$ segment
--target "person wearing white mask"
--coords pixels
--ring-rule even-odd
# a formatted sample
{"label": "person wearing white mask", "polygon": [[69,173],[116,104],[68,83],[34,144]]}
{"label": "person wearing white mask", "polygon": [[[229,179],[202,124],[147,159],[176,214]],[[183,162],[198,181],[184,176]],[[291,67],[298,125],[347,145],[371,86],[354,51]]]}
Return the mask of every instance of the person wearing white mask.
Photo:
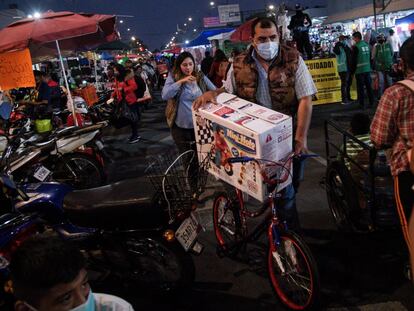
{"label": "person wearing white mask", "polygon": [[[221,89],[207,92],[195,100],[193,105],[196,110],[207,102],[215,102],[217,95],[223,92],[231,93],[247,100],[267,107],[279,112],[292,116],[294,123],[294,144],[296,153],[307,153],[307,136],[312,114],[312,96],[316,94],[317,90],[307,67],[299,53],[296,49],[280,44],[280,37],[274,20],[269,18],[259,18],[252,23],[251,35],[252,39],[252,45],[247,51],[236,57],[228,72],[226,81]],[[280,207],[284,209],[287,220],[292,229],[299,227],[295,201],[295,195],[299,185],[300,173],[303,167],[301,163],[295,161],[293,171],[293,184],[282,190],[282,199]]]}
{"label": "person wearing white mask", "polygon": [[64,241],[56,235],[42,234],[30,238],[23,242],[13,254],[10,264],[12,287],[16,300],[14,307],[15,311],[133,311],[132,306],[123,299],[110,295],[93,293],[89,285],[85,259],[81,252],[68,241]]}

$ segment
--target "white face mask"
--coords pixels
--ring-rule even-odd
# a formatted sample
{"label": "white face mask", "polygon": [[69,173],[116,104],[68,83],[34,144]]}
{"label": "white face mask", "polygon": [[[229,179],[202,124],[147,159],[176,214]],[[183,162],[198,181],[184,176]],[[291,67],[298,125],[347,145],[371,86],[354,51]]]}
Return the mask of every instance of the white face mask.
{"label": "white face mask", "polygon": [[[87,301],[83,304],[77,307],[70,310],[71,311],[95,311],[95,303],[94,296],[91,289],[90,289]],[[29,304],[27,303],[25,303],[28,308],[34,311],[38,311],[38,310]]]}
{"label": "white face mask", "polygon": [[272,60],[274,58],[278,55],[279,49],[279,42],[275,42],[269,41],[270,42],[261,43],[257,44],[256,50],[259,55],[264,59],[268,61]]}

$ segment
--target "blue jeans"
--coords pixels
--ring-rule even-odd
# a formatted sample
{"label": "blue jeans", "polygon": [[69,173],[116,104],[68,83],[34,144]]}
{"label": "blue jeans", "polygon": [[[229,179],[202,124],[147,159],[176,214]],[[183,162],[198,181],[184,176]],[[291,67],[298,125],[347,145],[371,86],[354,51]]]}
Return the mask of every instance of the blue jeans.
{"label": "blue jeans", "polygon": [[[132,121],[130,122],[131,128],[131,133],[132,131],[131,137],[133,137],[135,138],[139,136],[138,133],[138,129],[139,123],[138,125],[138,120],[134,121]],[[139,108],[139,104],[133,104],[129,106],[130,110],[136,114],[137,115],[137,119],[139,118],[140,114]]]}
{"label": "blue jeans", "polygon": [[293,166],[292,183],[280,192],[281,197],[276,200],[277,207],[279,212],[283,219],[287,222],[288,228],[295,230],[300,229],[300,224],[296,205],[296,201],[295,197],[299,187],[301,179],[303,181],[304,161],[296,158],[294,158],[293,162]]}
{"label": "blue jeans", "polygon": [[379,97],[381,97],[384,92],[386,88],[390,87],[392,84],[392,79],[390,75],[389,76],[389,71],[380,71],[378,72],[379,84]]}

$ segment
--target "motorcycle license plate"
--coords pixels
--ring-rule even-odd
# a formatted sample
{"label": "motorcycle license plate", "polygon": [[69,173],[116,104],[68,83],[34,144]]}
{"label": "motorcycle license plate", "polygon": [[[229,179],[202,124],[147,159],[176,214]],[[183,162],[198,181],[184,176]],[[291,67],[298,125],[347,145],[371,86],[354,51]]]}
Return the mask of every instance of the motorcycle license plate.
{"label": "motorcycle license plate", "polygon": [[34,177],[38,180],[42,182],[50,175],[51,171],[46,168],[47,167],[41,166],[37,168],[34,174]]}
{"label": "motorcycle license plate", "polygon": [[198,222],[193,214],[190,214],[192,215],[183,221],[183,222],[177,230],[175,235],[177,239],[186,251],[188,251],[194,243],[196,241],[198,234],[201,230],[201,226]]}

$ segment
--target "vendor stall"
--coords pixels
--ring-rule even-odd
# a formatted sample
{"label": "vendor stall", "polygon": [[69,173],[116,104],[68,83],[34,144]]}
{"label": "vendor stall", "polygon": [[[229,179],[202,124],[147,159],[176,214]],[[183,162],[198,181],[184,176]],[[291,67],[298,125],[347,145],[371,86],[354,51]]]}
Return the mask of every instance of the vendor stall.
{"label": "vendor stall", "polygon": [[407,16],[396,20],[395,22],[397,29],[398,33],[399,33],[402,40],[406,40],[409,36],[410,38],[410,32],[414,30],[414,13],[407,15]]}
{"label": "vendor stall", "polygon": [[[330,15],[323,23],[325,29],[334,28],[343,34],[347,34],[349,35],[356,31],[359,31],[363,34],[366,41],[370,41],[371,37],[371,31],[375,31],[385,32],[389,28],[393,28],[398,25],[397,21],[413,13],[414,13],[414,1],[410,0],[393,0],[382,10],[378,9],[376,13],[376,19],[374,16],[374,8],[372,4],[368,4],[364,6],[358,7],[351,10]],[[402,41],[406,38],[403,33],[402,27],[397,27],[397,33]]]}
{"label": "vendor stall", "polygon": [[220,47],[215,45],[212,45],[208,38],[214,36],[227,33],[234,31],[234,28],[221,28],[217,29],[206,30],[202,31],[199,36],[183,46],[183,50],[190,52],[194,57],[197,65],[200,65],[203,58],[204,59],[205,51],[211,48],[215,49]]}

